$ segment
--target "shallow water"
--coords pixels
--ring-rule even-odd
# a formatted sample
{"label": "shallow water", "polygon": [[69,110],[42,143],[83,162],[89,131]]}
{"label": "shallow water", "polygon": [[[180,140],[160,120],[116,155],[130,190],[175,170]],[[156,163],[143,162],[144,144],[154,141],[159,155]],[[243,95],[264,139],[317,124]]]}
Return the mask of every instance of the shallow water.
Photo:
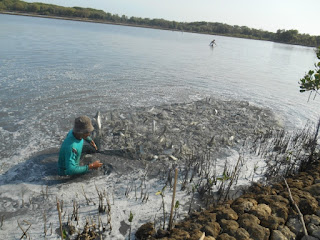
{"label": "shallow water", "polygon": [[[183,218],[190,209],[194,211],[205,204],[199,200],[197,192],[191,202],[192,189],[196,186],[203,184],[204,179],[197,174],[197,167],[202,174],[208,174],[214,178],[222,177],[227,165],[227,171],[233,171],[236,165],[239,172],[237,185],[246,185],[251,181],[261,179],[265,164],[259,156],[240,153],[238,147],[248,138],[277,123],[270,112],[250,105],[246,102],[206,100],[183,104],[173,104],[162,107],[142,108],[135,112],[110,111],[102,115],[102,130],[96,135],[100,136],[101,150],[97,152],[87,145],[83,148],[86,153],[81,160],[82,165],[98,160],[104,164],[101,169],[77,176],[57,176],[56,167],[59,150],[55,148],[46,150],[16,165],[0,176],[0,218],[5,219],[1,229],[5,239],[16,239],[20,236],[17,221],[28,227],[28,223],[32,223],[29,233],[32,238],[44,238],[43,230],[48,223],[55,231],[47,234],[46,239],[59,239],[56,205],[56,198],[64,202],[62,223],[70,222],[81,232],[87,218],[97,219],[99,215],[108,230],[112,225],[112,230],[103,233],[103,239],[129,239],[128,214],[132,211],[135,220],[132,224],[131,239],[134,239],[134,234],[138,227],[148,221],[154,221],[158,228],[162,218],[162,200],[168,213],[172,194],[172,174],[177,167],[178,173],[176,199],[179,203],[177,219]],[[103,192],[103,203],[111,206],[109,223],[109,215],[104,213],[98,214],[97,208],[99,200],[98,191]],[[79,220],[68,220],[74,211],[74,203],[80,205]],[[135,143],[141,150],[135,148],[119,149],[127,146],[131,142]],[[217,191],[219,184],[212,185],[212,191]],[[163,199],[157,193],[161,190],[164,194]],[[152,119],[156,122],[153,127],[151,132]],[[119,135],[115,135],[120,131],[124,131]],[[240,154],[242,160],[239,166]],[[47,222],[43,222],[46,215]]]}
{"label": "shallow water", "polygon": [[[135,212],[134,229],[151,218],[159,217],[161,200],[155,193],[163,188],[163,182],[151,177],[147,183],[147,190],[150,194],[150,202],[141,204],[135,197],[134,191],[124,198],[125,190],[134,183],[138,185],[145,172],[141,162],[127,162],[128,168],[121,168],[124,174],[116,174],[127,159],[112,165],[114,171],[109,175],[100,172],[73,179],[60,179],[55,174],[55,165],[58,149],[67,132],[72,128],[74,118],[82,114],[93,117],[98,110],[104,113],[112,109],[134,109],[147,106],[149,111],[154,106],[188,102],[210,97],[219,103],[219,99],[248,101],[252,105],[269,108],[288,129],[300,128],[306,124],[308,120],[315,121],[318,117],[318,98],[307,103],[308,95],[299,93],[298,81],[306,71],[312,68],[317,59],[312,48],[261,41],[121,26],[5,15],[0,15],[0,135],[3,141],[0,141],[0,217],[4,215],[6,219],[2,229],[7,239],[16,239],[22,236],[15,220],[29,219],[33,224],[29,232],[34,239],[43,238],[43,212],[47,213],[49,222],[57,229],[56,198],[64,199],[67,211],[72,212],[72,202],[75,198],[81,205],[82,227],[86,216],[96,212],[96,206],[87,206],[82,195],[82,185],[90,198],[97,202],[96,186],[114,193],[116,199],[112,209],[114,231],[108,239],[124,239],[123,234],[118,231],[120,222],[127,221],[129,212]],[[260,174],[248,176],[254,166],[259,167],[259,172],[263,170],[264,164],[261,159],[248,157],[250,163],[246,168],[243,179],[260,178]],[[239,155],[237,151],[231,150],[221,160],[218,167],[222,169],[226,160],[232,165]],[[226,121],[231,124],[237,116],[232,115],[232,108],[238,104],[230,104]],[[177,197],[182,204],[189,201],[190,195],[180,191]],[[95,154],[93,158],[99,158],[107,164],[118,159]],[[212,38],[216,39],[217,46],[213,48],[209,47]],[[251,120],[259,115],[248,111]],[[47,239],[56,239],[57,235],[53,233]],[[240,125],[230,124],[233,131]],[[165,200],[170,205],[170,193]],[[48,197],[45,193],[48,185]]]}
{"label": "shallow water", "polygon": [[[94,115],[97,110],[103,112],[107,110],[140,106],[148,106],[190,101],[209,96],[213,96],[228,99],[246,100],[272,110],[290,127],[301,127],[310,119],[314,121],[318,118],[318,100],[307,102],[308,94],[300,94],[297,82],[307,70],[312,69],[316,58],[312,48],[252,40],[130,27],[18,16],[0,15],[0,104],[0,133],[3,140],[0,144],[1,162],[3,169],[22,161],[37,152],[52,147],[58,147],[67,132],[72,126],[73,119],[80,114]],[[216,38],[217,46],[213,48],[207,46],[212,39]]]}

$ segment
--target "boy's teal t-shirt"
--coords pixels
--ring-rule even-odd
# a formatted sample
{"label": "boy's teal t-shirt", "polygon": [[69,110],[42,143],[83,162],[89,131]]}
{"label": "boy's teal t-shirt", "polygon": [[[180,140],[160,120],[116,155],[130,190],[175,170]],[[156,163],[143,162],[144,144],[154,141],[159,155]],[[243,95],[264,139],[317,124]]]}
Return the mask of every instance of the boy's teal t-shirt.
{"label": "boy's teal t-shirt", "polygon": [[[83,146],[83,139],[80,140],[75,138],[73,134],[73,130],[70,130],[66,138],[63,142],[60,149],[58,165],[59,169],[59,175],[71,175],[80,174],[88,172],[88,165],[82,166],[79,165]],[[86,141],[90,142],[92,138],[88,137]]]}

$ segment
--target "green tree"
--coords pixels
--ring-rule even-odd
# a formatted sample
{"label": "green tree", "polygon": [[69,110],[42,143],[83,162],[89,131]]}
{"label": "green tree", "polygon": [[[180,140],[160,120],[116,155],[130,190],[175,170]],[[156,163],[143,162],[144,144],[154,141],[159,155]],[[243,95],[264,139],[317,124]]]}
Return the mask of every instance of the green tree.
{"label": "green tree", "polygon": [[13,5],[13,9],[16,11],[24,11],[26,8],[26,3],[19,1],[15,2]]}
{"label": "green tree", "polygon": [[298,30],[279,30],[281,29],[277,30],[275,40],[280,42],[289,43],[296,43],[298,36],[299,35]]}
{"label": "green tree", "polygon": [[6,10],[6,5],[4,3],[0,2],[0,10]]}
{"label": "green tree", "polygon": [[[300,92],[310,91],[309,99],[313,91],[315,94],[315,96],[320,93],[318,91],[320,88],[320,62],[319,62],[314,66],[316,67],[315,70],[309,70],[309,72],[303,77],[305,78],[300,79],[299,83],[300,85]],[[316,53],[317,55],[317,57],[320,61],[320,46],[319,46]]]}
{"label": "green tree", "polygon": [[27,9],[27,11],[36,13],[37,12],[40,10],[40,6],[39,5],[35,3],[30,3],[32,4],[28,4]]}

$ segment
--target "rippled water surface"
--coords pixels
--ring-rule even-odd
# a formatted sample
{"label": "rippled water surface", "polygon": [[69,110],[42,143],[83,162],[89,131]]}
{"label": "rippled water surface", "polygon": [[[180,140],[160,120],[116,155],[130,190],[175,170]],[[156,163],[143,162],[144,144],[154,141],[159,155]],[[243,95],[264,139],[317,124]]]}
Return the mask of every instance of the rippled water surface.
{"label": "rippled water surface", "polygon": [[[312,48],[261,41],[169,31],[60,20],[4,15],[0,15],[0,135],[3,141],[0,142],[0,165],[5,166],[22,161],[32,154],[45,149],[59,146],[66,133],[72,126],[73,119],[80,114],[93,116],[97,110],[104,111],[112,109],[157,105],[171,103],[190,101],[209,96],[226,99],[246,100],[254,104],[272,109],[288,127],[301,127],[309,120],[316,121],[319,112],[317,107],[319,100],[307,102],[308,94],[300,94],[298,82],[307,70],[315,68],[316,56]],[[214,37],[218,46],[212,48],[208,45]]]}

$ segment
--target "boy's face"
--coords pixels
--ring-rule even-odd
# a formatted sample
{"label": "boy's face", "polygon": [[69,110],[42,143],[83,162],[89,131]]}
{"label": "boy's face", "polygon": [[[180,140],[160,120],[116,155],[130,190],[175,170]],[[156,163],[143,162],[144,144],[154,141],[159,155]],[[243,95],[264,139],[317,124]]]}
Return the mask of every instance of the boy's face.
{"label": "boy's face", "polygon": [[84,134],[83,135],[84,140],[85,139],[89,136],[90,136],[91,133],[86,133]]}

